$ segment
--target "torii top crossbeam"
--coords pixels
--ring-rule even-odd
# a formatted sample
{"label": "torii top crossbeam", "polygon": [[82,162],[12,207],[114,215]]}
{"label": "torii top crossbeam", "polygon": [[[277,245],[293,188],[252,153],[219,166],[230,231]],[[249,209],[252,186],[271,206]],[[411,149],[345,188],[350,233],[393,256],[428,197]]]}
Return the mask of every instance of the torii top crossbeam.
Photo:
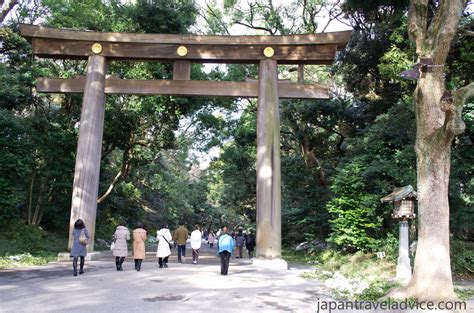
{"label": "torii top crossbeam", "polygon": [[[163,60],[167,61],[180,60],[187,60],[200,63],[257,63],[263,59],[270,58],[277,60],[279,64],[330,64],[334,59],[336,51],[342,49],[350,39],[351,31],[345,31],[328,33],[278,36],[200,36],[172,34],[142,34],[78,31],[63,29],[58,29],[22,24],[20,28],[22,36],[32,38],[33,54],[41,57],[60,58],[86,58],[92,54],[91,47],[94,43],[99,43],[102,47],[100,54],[110,59],[133,60]],[[274,49],[270,56],[263,53],[266,48]],[[186,49],[177,50],[181,47]]]}

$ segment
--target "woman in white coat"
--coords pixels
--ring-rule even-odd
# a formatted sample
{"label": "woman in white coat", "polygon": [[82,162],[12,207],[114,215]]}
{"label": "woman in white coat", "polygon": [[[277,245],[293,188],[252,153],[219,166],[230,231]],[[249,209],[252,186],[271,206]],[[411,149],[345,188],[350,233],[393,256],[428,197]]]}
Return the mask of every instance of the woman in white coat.
{"label": "woman in white coat", "polygon": [[201,248],[202,238],[202,234],[200,230],[199,225],[196,225],[194,230],[191,234],[190,242],[191,244],[193,259],[193,264],[197,264],[198,263],[199,253],[199,249]]}
{"label": "woman in white coat", "polygon": [[158,243],[157,254],[156,254],[158,258],[159,268],[168,267],[168,264],[167,266],[169,256],[171,253],[171,249],[170,251],[172,237],[167,225],[163,225],[161,229],[157,231],[157,237]]}
{"label": "woman in white coat", "polygon": [[126,228],[124,223],[120,223],[115,232],[113,236],[115,242],[115,246],[113,252],[114,257],[115,255],[115,259],[116,267],[117,271],[123,271],[122,265],[125,259],[128,255],[128,250],[127,241],[130,240],[130,231]]}

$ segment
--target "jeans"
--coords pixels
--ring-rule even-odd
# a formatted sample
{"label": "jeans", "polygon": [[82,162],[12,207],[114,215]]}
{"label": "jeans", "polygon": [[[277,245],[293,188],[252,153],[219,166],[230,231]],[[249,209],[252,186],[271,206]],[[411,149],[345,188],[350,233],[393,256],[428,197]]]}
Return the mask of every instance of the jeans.
{"label": "jeans", "polygon": [[186,245],[187,244],[181,245],[178,244],[177,246],[178,258],[178,262],[181,262],[181,254],[184,258],[185,257]]}
{"label": "jeans", "polygon": [[227,275],[229,266],[231,253],[227,251],[222,251],[224,252],[220,252],[219,254],[221,258],[221,275]]}

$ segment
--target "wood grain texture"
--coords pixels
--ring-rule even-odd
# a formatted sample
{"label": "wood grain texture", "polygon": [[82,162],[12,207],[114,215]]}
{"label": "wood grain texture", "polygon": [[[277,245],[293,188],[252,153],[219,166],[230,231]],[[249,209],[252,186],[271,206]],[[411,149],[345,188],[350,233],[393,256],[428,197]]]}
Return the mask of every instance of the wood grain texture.
{"label": "wood grain texture", "polygon": [[119,33],[83,31],[64,29],[57,29],[25,24],[20,24],[20,31],[22,36],[30,38],[64,39],[78,41],[110,42],[137,43],[142,43],[188,45],[270,45],[274,46],[283,45],[325,45],[323,44],[337,45],[338,50],[342,49],[350,41],[351,31],[330,32],[317,34],[305,34],[274,36],[203,36],[189,35],[167,34],[153,34]]}
{"label": "wood grain texture", "polygon": [[[186,47],[188,51],[187,56],[178,56],[177,51],[179,45],[175,44],[100,42],[103,49],[100,54],[110,59],[125,60],[159,60],[163,61],[186,60],[203,63],[257,63],[261,60],[267,59],[262,52],[266,46],[250,45],[190,45]],[[275,55],[270,59],[279,61],[279,64],[329,64],[334,61],[337,45],[315,45],[299,46],[291,45],[285,46],[274,46]],[[73,58],[84,59],[93,54],[91,48],[95,41],[77,41],[37,38],[33,38],[32,43],[33,54],[40,57],[51,58]]]}
{"label": "wood grain texture", "polygon": [[101,154],[105,107],[105,84],[106,58],[96,55],[90,57],[88,62],[84,93],[81,115],[73,187],[71,209],[69,242],[68,244],[69,250],[72,246],[72,232],[75,222],[78,218],[82,218],[90,234],[89,244],[87,247],[87,251],[93,251],[94,245],[96,214],[99,180]]}
{"label": "wood grain texture", "polygon": [[[197,81],[191,80],[187,81],[175,80],[126,80],[111,78],[107,78],[105,84],[105,94],[160,95],[191,96],[223,96],[249,98],[255,98],[259,96],[257,81],[239,82],[215,81]],[[284,81],[278,83],[279,98],[292,99],[290,98],[309,99],[329,99],[329,94],[327,86],[316,84],[292,84]],[[60,79],[38,78],[36,87],[38,92],[55,93],[83,93],[85,84],[85,76],[72,79]]]}
{"label": "wood grain texture", "polygon": [[280,129],[279,106],[277,70],[277,62],[272,60],[265,60],[260,62],[259,69],[259,92],[257,116],[257,186],[256,190],[257,196],[256,245],[257,249],[257,258],[268,259],[277,259],[281,258],[281,180],[280,157]]}
{"label": "wood grain texture", "polygon": [[191,72],[191,61],[178,60],[173,62],[173,80],[190,80]]}

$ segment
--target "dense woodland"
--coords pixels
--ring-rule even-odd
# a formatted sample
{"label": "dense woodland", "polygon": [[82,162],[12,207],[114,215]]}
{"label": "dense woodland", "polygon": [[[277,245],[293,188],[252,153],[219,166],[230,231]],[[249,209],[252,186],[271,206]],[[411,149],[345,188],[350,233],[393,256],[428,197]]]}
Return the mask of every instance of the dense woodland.
{"label": "dense woodland", "polygon": [[[34,59],[31,55],[31,46],[19,33],[18,23],[29,23],[61,28],[101,31],[185,34],[237,34],[234,29],[245,29],[246,33],[276,35],[320,32],[326,30],[326,23],[317,19],[324,14],[334,21],[341,20],[353,27],[353,37],[332,66],[305,66],[305,81],[332,85],[330,100],[281,100],[282,215],[283,245],[292,247],[301,242],[316,240],[335,249],[350,253],[358,251],[396,251],[398,224],[391,217],[392,206],[381,204],[379,199],[397,187],[416,184],[416,157],[414,149],[416,126],[413,98],[416,81],[399,77],[402,71],[410,69],[417,61],[414,43],[409,40],[407,25],[408,0],[390,1],[310,1],[296,0],[278,5],[262,0],[244,1],[207,1],[207,5],[199,6],[191,0],[129,1],[104,1],[32,0],[19,2],[6,14],[2,13],[3,25],[0,29],[0,231],[4,241],[27,239],[32,250],[31,235],[63,238],[65,250],[69,221],[72,183],[82,96],[35,93],[35,77],[71,77],[84,74],[86,61]],[[219,228],[224,224],[255,229],[256,177],[256,99],[107,96],[97,217],[97,238],[109,240],[118,222],[124,219],[130,227],[143,220],[152,232],[163,222],[174,228],[181,219],[188,225],[200,224],[207,228]],[[453,140],[451,174],[449,186],[450,230],[454,241],[474,242],[474,101],[464,104],[462,115],[467,129]],[[446,83],[452,91],[473,81],[474,67],[473,17],[466,11],[463,15],[445,66]],[[148,79],[171,79],[172,63],[113,62],[108,73],[123,78]],[[192,79],[242,81],[248,78],[257,78],[257,66],[233,65],[211,68],[193,64]],[[297,80],[297,67],[279,66],[280,79]],[[219,151],[206,169],[199,169],[200,155],[213,149]],[[474,272],[474,252],[460,248],[466,255],[464,261]],[[2,254],[22,251],[23,247],[17,245],[2,250]],[[416,240],[416,220],[411,227],[411,240]],[[434,11],[439,2],[430,0]]]}

